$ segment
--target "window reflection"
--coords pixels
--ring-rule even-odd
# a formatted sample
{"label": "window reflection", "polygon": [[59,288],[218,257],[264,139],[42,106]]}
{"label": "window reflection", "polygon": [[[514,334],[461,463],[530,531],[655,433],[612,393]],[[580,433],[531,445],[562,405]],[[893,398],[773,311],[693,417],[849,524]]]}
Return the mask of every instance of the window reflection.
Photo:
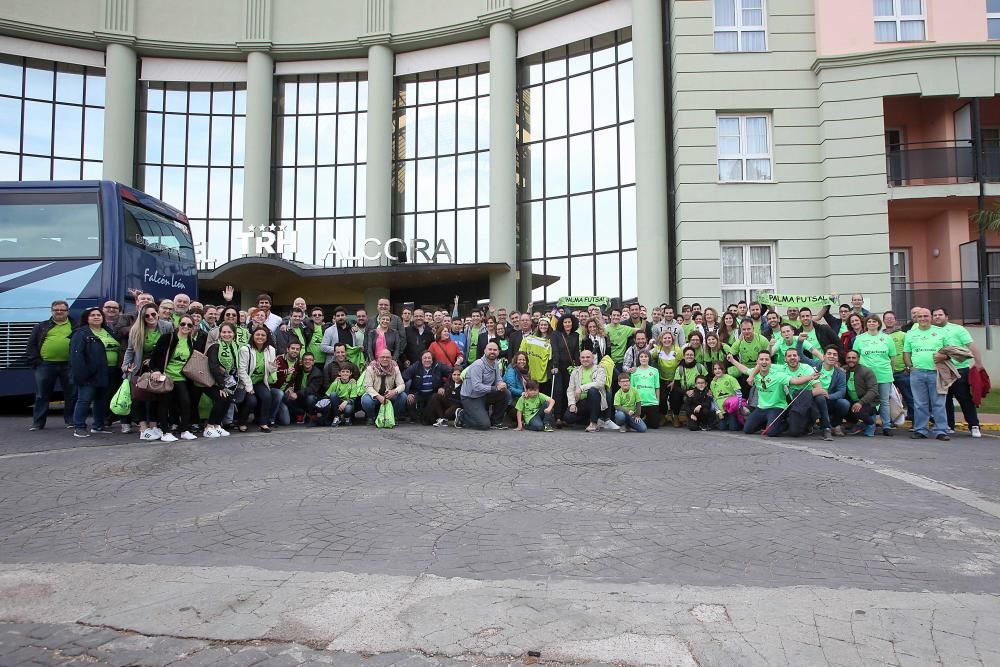
{"label": "window reflection", "polygon": [[[298,75],[278,77],[274,132],[272,223],[296,230],[296,247],[284,250],[283,258],[317,266],[333,266],[337,258],[326,254],[334,239],[344,253],[355,256],[362,250],[356,243],[363,241],[366,188],[365,167],[367,156],[367,84],[363,74],[346,73],[342,74]],[[354,264],[348,260],[339,260],[337,266]]]}
{"label": "window reflection", "polygon": [[635,206],[634,128],[631,32],[626,29],[519,59],[517,133],[519,150],[518,169],[518,219],[522,280],[532,281],[525,289],[536,303],[551,303],[565,295],[597,295],[628,300],[637,297]]}
{"label": "window reflection", "polygon": [[139,97],[140,119],[137,135],[136,183],[140,189],[184,211],[190,220],[196,255],[200,266],[213,268],[229,261],[241,247],[233,235],[242,233],[243,170],[245,107],[245,84],[163,82],[141,81]]}
{"label": "window reflection", "polygon": [[[458,264],[489,261],[488,239],[489,171],[489,76],[486,64],[479,64],[398,77],[395,110],[393,189],[394,233],[405,238],[424,238],[433,243],[444,239]],[[423,262],[427,260],[419,257],[414,261]],[[413,213],[418,213],[412,225]]]}
{"label": "window reflection", "polygon": [[0,54],[0,180],[75,180],[100,177],[103,149],[104,96],[104,69]]}

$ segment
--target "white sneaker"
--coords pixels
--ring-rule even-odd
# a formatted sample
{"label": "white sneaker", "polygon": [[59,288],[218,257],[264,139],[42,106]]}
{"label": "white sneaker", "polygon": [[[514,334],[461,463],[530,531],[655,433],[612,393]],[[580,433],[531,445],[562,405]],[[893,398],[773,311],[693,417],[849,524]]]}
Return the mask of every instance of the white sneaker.
{"label": "white sneaker", "polygon": [[972,426],[971,428],[970,426],[970,431],[973,438],[981,438],[982,436],[981,431],[979,426]]}
{"label": "white sneaker", "polygon": [[222,437],[226,437],[230,436],[230,432],[224,429],[224,428],[220,426],[215,428],[216,433]]}
{"label": "white sneaker", "polygon": [[162,430],[157,427],[153,427],[152,430],[156,436],[156,439],[160,439],[162,438],[164,434]]}
{"label": "white sneaker", "polygon": [[188,441],[197,439],[197,436],[189,431],[185,431],[181,433],[180,438],[184,440],[188,440]]}
{"label": "white sneaker", "polygon": [[122,425],[121,423],[121,433],[126,434],[132,433],[131,432],[131,425],[127,423],[123,423]]}
{"label": "white sneaker", "polygon": [[443,425],[447,424],[447,420],[443,418],[438,418],[433,424],[434,427],[439,427]]}
{"label": "white sneaker", "polygon": [[161,442],[175,442],[179,439],[173,433],[167,432],[160,437]]}
{"label": "white sneaker", "polygon": [[141,441],[153,441],[160,440],[161,436],[157,435],[154,429],[146,429],[141,433],[140,438]]}
{"label": "white sneaker", "polygon": [[599,427],[604,430],[615,431],[619,431],[619,426],[611,420],[599,420]]}
{"label": "white sneaker", "polygon": [[218,438],[222,435],[213,427],[209,427],[204,430],[203,436],[207,438]]}

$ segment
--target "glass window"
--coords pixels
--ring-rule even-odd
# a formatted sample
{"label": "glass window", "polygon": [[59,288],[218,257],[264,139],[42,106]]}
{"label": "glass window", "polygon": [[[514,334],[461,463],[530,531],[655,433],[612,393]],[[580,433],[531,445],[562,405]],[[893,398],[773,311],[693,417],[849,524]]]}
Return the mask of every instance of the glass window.
{"label": "glass window", "polygon": [[[240,247],[231,240],[232,228],[242,228],[243,167],[246,84],[238,83],[197,83],[141,81],[139,96],[140,117],[137,138],[136,182],[139,188],[184,211],[189,220],[193,237],[193,251],[200,267],[214,268],[232,259],[231,246]],[[161,226],[149,232],[151,239],[163,232],[163,239],[153,242],[169,248],[185,246],[181,239],[169,236],[170,230]],[[138,208],[149,218],[150,212]]]}
{"label": "glass window", "polygon": [[191,236],[183,225],[154,211],[123,201],[125,228],[125,238],[127,243],[152,253],[163,254],[174,260],[192,261],[196,258]]}
{"label": "glass window", "polygon": [[637,298],[634,135],[630,30],[621,30],[520,59],[519,64],[517,132],[518,234],[520,241],[520,272],[523,292],[530,292],[536,304],[550,304],[567,295],[595,295],[624,300]]}
{"label": "glass window", "polygon": [[[440,239],[446,243],[457,263],[488,262],[489,150],[489,76],[487,63],[397,77],[394,114],[393,233],[405,239],[416,237],[428,240],[432,246]],[[427,259],[418,255],[409,261],[426,263]],[[539,96],[545,94],[539,86]],[[565,166],[562,177],[565,182]]]}
{"label": "glass window", "polygon": [[769,244],[723,244],[720,249],[721,265],[721,282],[722,304],[737,303],[741,300],[754,301],[759,293],[773,293],[776,287],[773,246]]}
{"label": "glass window", "polygon": [[0,259],[96,258],[100,256],[100,215],[97,192],[90,194],[13,194],[0,196]]}
{"label": "glass window", "polygon": [[715,50],[719,52],[761,52],[767,50],[766,35],[766,20],[767,16],[765,0],[713,0],[714,18],[714,34]]}
{"label": "glass window", "polygon": [[78,180],[100,174],[102,166],[104,107],[104,69],[12,56],[0,55],[0,180]]}
{"label": "glass window", "polygon": [[295,229],[295,243],[283,251],[283,258],[314,266],[332,266],[337,259],[327,253],[334,239],[342,251],[352,256],[358,255],[361,249],[354,244],[364,239],[366,137],[367,127],[367,84],[362,73],[283,76],[277,79],[277,98],[275,108],[274,200],[272,204],[272,223],[287,230]]}
{"label": "glass window", "polygon": [[719,181],[724,182],[768,182],[773,180],[771,150],[770,125],[770,116],[758,114],[748,114],[732,115],[727,114],[717,116],[718,164]]}
{"label": "glass window", "polygon": [[1000,39],[1000,0],[987,0],[987,13],[988,35],[988,39]]}
{"label": "glass window", "polygon": [[926,14],[924,0],[873,0],[873,8],[875,31],[875,42],[881,42],[922,41],[926,40]]}

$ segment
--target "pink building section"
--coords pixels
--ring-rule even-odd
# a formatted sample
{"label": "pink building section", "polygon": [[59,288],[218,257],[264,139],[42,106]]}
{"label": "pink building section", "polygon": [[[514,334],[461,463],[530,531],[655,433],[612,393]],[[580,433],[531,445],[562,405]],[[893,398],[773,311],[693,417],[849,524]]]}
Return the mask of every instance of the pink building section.
{"label": "pink building section", "polygon": [[874,9],[873,0],[816,0],[817,55],[821,57],[902,47],[923,43],[958,43],[981,42],[988,40],[986,6],[985,0],[924,0],[927,23],[927,42],[905,42],[885,43],[875,42]]}

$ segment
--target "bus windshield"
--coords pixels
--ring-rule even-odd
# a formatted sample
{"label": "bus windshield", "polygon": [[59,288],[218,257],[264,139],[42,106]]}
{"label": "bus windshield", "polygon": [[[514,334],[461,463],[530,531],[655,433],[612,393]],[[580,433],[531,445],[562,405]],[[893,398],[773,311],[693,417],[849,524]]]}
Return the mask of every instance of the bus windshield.
{"label": "bus windshield", "polygon": [[98,203],[98,193],[13,193],[0,195],[0,260],[25,260],[100,257],[100,211]]}
{"label": "bus windshield", "polygon": [[161,254],[170,259],[193,262],[195,258],[192,239],[189,231],[186,226],[161,214],[123,200],[126,243],[152,253]]}

